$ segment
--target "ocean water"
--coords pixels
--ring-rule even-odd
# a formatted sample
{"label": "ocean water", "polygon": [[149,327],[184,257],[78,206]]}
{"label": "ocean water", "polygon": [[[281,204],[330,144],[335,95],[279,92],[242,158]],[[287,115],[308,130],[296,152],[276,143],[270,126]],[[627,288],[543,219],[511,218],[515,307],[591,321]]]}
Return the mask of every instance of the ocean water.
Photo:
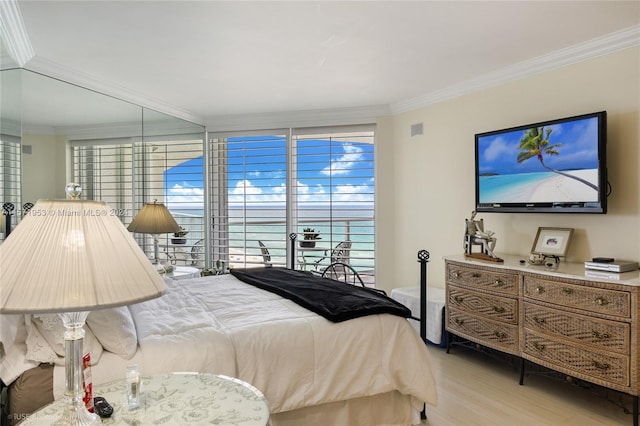
{"label": "ocean water", "polygon": [[[342,241],[351,240],[350,262],[354,267],[364,269],[373,269],[374,263],[375,235],[374,222],[370,216],[370,210],[346,209],[338,210],[315,209],[298,211],[298,239],[302,239],[303,228],[312,228],[320,234],[320,240],[316,241],[316,246],[327,250],[328,257],[332,248]],[[242,259],[246,257],[248,262],[263,262],[258,241],[262,241],[268,249],[274,264],[285,265],[287,260],[286,245],[289,238],[285,224],[285,211],[281,209],[254,208],[245,210],[229,209],[229,245],[232,259]],[[188,209],[171,209],[178,223],[190,231],[188,237],[192,242],[204,237],[204,219],[202,210]],[[324,253],[320,252],[315,260],[319,260]],[[328,258],[321,263],[329,263]]]}

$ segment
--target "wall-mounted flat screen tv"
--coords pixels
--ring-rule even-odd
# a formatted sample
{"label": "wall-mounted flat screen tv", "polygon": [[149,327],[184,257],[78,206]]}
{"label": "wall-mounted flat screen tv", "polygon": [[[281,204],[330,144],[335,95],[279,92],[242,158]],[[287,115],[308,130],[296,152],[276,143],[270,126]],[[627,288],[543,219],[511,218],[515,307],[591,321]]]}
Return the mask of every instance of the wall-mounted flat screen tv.
{"label": "wall-mounted flat screen tv", "polygon": [[608,188],[606,164],[606,111],[598,112],[483,133],[475,134],[475,172],[476,212],[529,212],[552,213],[606,213]]}

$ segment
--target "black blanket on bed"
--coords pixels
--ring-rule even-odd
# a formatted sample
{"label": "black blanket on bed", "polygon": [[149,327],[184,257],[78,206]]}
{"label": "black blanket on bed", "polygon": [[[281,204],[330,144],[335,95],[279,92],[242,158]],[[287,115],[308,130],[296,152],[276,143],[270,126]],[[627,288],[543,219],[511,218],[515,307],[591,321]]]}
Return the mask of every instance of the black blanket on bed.
{"label": "black blanket on bed", "polygon": [[230,269],[231,274],[240,280],[293,301],[301,306],[314,312],[333,322],[339,322],[367,315],[382,314],[391,314],[407,318],[411,316],[411,312],[407,307],[392,299],[368,288],[358,287],[314,275],[309,272],[292,270],[284,268],[273,267],[265,268]]}

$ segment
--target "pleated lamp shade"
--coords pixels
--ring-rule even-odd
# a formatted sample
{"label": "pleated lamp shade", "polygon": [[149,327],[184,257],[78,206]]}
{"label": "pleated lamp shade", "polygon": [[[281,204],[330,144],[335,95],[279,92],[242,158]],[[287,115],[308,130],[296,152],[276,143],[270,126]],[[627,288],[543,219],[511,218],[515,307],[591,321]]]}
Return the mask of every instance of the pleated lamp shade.
{"label": "pleated lamp shade", "polygon": [[86,311],[136,303],[160,296],[166,291],[166,284],[128,231],[106,203],[94,201],[68,200],[40,200],[28,213],[0,246],[0,313],[32,313]]}
{"label": "pleated lamp shade", "polygon": [[164,204],[153,201],[155,203],[145,203],[127,229],[131,232],[151,234],[172,233],[176,233],[181,231],[179,226]]}

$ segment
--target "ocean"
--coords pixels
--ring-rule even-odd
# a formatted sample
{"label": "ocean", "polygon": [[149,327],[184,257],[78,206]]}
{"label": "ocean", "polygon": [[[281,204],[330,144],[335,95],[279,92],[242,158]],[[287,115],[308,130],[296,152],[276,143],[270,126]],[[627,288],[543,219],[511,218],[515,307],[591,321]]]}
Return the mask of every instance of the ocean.
{"label": "ocean", "polygon": [[[298,211],[298,239],[302,238],[303,229],[312,228],[321,235],[315,246],[326,249],[328,257],[332,248],[342,241],[348,240],[352,242],[350,254],[350,263],[359,270],[374,268],[375,235],[375,226],[370,209],[351,209],[302,209]],[[286,247],[288,235],[285,223],[286,213],[284,209],[263,208],[229,209],[229,224],[228,243],[232,258],[237,263],[236,267],[241,267],[251,263],[262,262],[262,257],[258,241],[262,241],[269,251],[273,264],[285,266],[287,258]],[[178,224],[189,230],[188,240],[194,242],[204,237],[204,210],[170,208]],[[324,259],[321,264],[328,264],[330,260]],[[225,242],[220,240],[221,245]],[[214,231],[216,226],[214,221]]]}

